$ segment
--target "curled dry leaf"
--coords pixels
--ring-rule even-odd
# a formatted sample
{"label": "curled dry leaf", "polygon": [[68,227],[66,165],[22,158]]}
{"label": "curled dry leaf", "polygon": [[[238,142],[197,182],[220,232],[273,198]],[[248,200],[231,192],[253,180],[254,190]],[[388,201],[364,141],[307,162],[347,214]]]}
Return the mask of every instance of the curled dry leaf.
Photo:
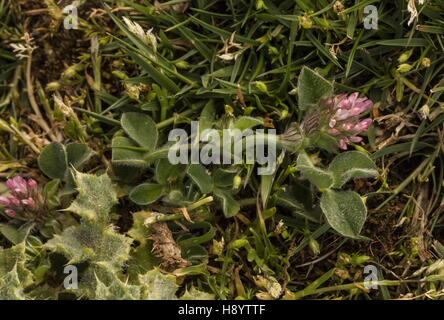
{"label": "curled dry leaf", "polygon": [[160,266],[170,271],[181,268],[191,265],[190,262],[182,258],[181,253],[181,249],[175,241],[173,237],[171,232],[166,223],[161,222],[151,225],[151,235],[149,239],[153,241],[153,251],[156,257],[158,257],[161,261]]}

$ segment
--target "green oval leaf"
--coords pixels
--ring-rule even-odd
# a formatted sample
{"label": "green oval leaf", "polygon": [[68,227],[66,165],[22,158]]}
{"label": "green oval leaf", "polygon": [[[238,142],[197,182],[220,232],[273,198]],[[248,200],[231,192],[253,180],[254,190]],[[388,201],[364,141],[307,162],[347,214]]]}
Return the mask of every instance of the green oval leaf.
{"label": "green oval leaf", "polygon": [[356,192],[350,191],[337,192],[333,190],[326,190],[321,197],[321,208],[328,222],[332,228],[344,236],[356,239],[361,239],[364,238],[359,235],[366,220],[367,212],[366,206],[360,196]]}
{"label": "green oval leaf", "polygon": [[145,183],[135,187],[130,193],[129,198],[135,203],[139,205],[147,205],[152,203],[159,199],[162,195],[163,190],[163,186],[158,184],[149,183]]}
{"label": "green oval leaf", "polygon": [[206,194],[212,192],[213,188],[213,180],[210,174],[208,174],[205,167],[199,164],[191,164],[188,169],[187,173],[190,177],[198,186],[202,193]]}
{"label": "green oval leaf", "polygon": [[59,179],[64,180],[67,170],[68,166],[67,159],[67,155],[64,146],[58,142],[54,142],[49,145],[43,150],[38,158],[38,164],[43,173],[49,177],[53,179]]}
{"label": "green oval leaf", "polygon": [[32,229],[35,225],[34,223],[27,223],[20,227],[21,228],[16,228],[16,227],[10,224],[2,224],[4,223],[0,224],[0,233],[7,239],[15,245],[19,244],[20,243],[27,238],[27,237]]}
{"label": "green oval leaf", "polygon": [[333,90],[333,86],[331,82],[330,82],[324,78],[318,73],[308,67],[304,67],[301,72],[298,81],[298,87],[299,107],[301,110],[305,110],[316,107],[319,103],[321,99],[331,94]]}
{"label": "green oval leaf", "polygon": [[225,169],[219,168],[214,171],[213,175],[214,181],[215,186],[220,187],[232,187],[233,184],[233,180],[236,175],[237,171],[235,171],[232,169]]}
{"label": "green oval leaf", "polygon": [[235,216],[240,210],[240,206],[238,202],[233,198],[231,194],[224,190],[223,190],[216,188],[214,190],[214,194],[221,200],[224,214],[226,218],[229,218]]}
{"label": "green oval leaf", "polygon": [[89,149],[87,145],[78,143],[71,143],[66,146],[67,158],[68,164],[73,166],[74,168],[79,169],[83,166],[82,165],[86,163],[93,154],[93,152]]}
{"label": "green oval leaf", "polygon": [[122,126],[126,133],[135,141],[142,147],[152,150],[156,147],[158,138],[158,131],[155,123],[150,116],[142,113],[132,112],[128,112],[123,114],[121,121]]}
{"label": "green oval leaf", "polygon": [[199,121],[199,131],[201,134],[204,130],[208,129],[211,129],[215,121],[216,109],[215,110],[214,100],[209,100],[208,102],[203,109],[200,116]]}
{"label": "green oval leaf", "polygon": [[372,160],[366,155],[360,152],[356,151],[352,151],[350,152],[342,153],[335,157],[335,159],[330,163],[329,170],[334,174],[334,183],[333,187],[338,188],[342,187],[345,183],[351,179],[356,178],[366,178],[376,176],[378,175],[378,170],[376,166]]}
{"label": "green oval leaf", "polygon": [[259,125],[263,125],[263,119],[259,118],[250,117],[246,116],[243,116],[239,118],[234,122],[233,128],[241,130],[241,131],[249,129]]}
{"label": "green oval leaf", "polygon": [[161,184],[165,185],[170,183],[179,179],[184,172],[185,170],[185,165],[180,164],[174,165],[170,163],[168,159],[160,159],[157,163],[155,171],[155,176],[158,183]]}
{"label": "green oval leaf", "polygon": [[331,187],[334,181],[333,179],[333,175],[329,172],[318,167],[314,166],[309,156],[305,153],[301,153],[298,157],[297,162],[297,169],[301,171],[303,175],[320,189],[325,189]]}
{"label": "green oval leaf", "polygon": [[143,168],[148,165],[144,158],[144,152],[133,149],[131,149],[138,146],[130,139],[125,137],[115,137],[112,141],[112,161],[113,165],[121,165],[139,168]]}

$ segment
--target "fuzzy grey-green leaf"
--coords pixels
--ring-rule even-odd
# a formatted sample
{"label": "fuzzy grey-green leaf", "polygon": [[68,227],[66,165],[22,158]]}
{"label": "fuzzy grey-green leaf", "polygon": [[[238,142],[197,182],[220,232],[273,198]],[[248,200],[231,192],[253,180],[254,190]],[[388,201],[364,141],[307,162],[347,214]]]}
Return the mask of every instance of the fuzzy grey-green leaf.
{"label": "fuzzy grey-green leaf", "polygon": [[172,182],[173,181],[178,180],[184,172],[186,166],[181,164],[174,165],[170,163],[168,159],[159,159],[156,165],[155,174],[156,179],[159,184],[166,185]]}
{"label": "fuzzy grey-green leaf", "polygon": [[69,259],[71,265],[72,264],[89,261],[98,264],[107,264],[110,271],[117,272],[125,261],[129,258],[130,245],[132,241],[131,238],[118,234],[111,226],[98,222],[93,221],[91,222],[84,222],[78,226],[73,226],[65,229],[61,235],[56,235],[45,244],[45,248],[62,254]]}
{"label": "fuzzy grey-green leaf", "polygon": [[343,153],[335,157],[335,159],[330,163],[329,170],[334,174],[334,183],[333,187],[338,188],[342,187],[347,181],[353,178],[366,178],[376,176],[378,175],[378,171],[376,166],[372,160],[366,155],[360,152],[356,151],[349,152]]}
{"label": "fuzzy grey-green leaf", "polygon": [[151,117],[145,114],[136,112],[128,112],[123,114],[121,121],[122,126],[126,133],[135,141],[142,147],[152,150],[156,147],[158,138],[158,130],[157,132],[156,124]]}
{"label": "fuzzy grey-green leaf", "polygon": [[298,86],[299,108],[302,110],[306,110],[317,106],[322,98],[324,98],[331,94],[333,90],[333,86],[331,82],[330,82],[324,78],[318,73],[311,69],[307,67],[303,67],[298,80]]}
{"label": "fuzzy grey-green leaf", "polygon": [[212,178],[210,174],[208,174],[205,167],[199,164],[191,164],[188,169],[187,173],[191,178],[198,186],[202,193],[206,194],[212,192],[214,183]]}
{"label": "fuzzy grey-green leaf", "polygon": [[147,162],[143,158],[145,153],[131,148],[135,148],[138,146],[131,139],[124,137],[115,137],[112,141],[112,161],[114,165],[123,166],[127,166],[137,168],[143,168],[147,166]]}
{"label": "fuzzy grey-green leaf", "polygon": [[303,175],[320,189],[325,189],[331,187],[334,181],[333,179],[333,175],[329,172],[318,167],[314,166],[309,156],[305,153],[301,153],[298,157],[297,162],[297,169],[301,171]]}
{"label": "fuzzy grey-green leaf", "polygon": [[339,192],[329,189],[322,194],[321,201],[321,208],[328,222],[332,228],[341,234],[346,237],[357,239],[361,239],[360,233],[366,220],[367,212],[366,206],[360,196],[356,192],[350,191],[343,191]]}
{"label": "fuzzy grey-green leaf", "polygon": [[150,204],[154,202],[161,197],[163,190],[163,186],[159,184],[149,183],[145,183],[135,187],[130,193],[129,198],[135,203],[139,205],[146,205]]}
{"label": "fuzzy grey-green leaf", "polygon": [[93,153],[88,147],[86,144],[75,143],[71,143],[66,146],[66,149],[68,165],[72,165],[75,169],[79,170],[90,158],[93,154]]}
{"label": "fuzzy grey-green leaf", "polygon": [[158,269],[154,269],[143,275],[139,275],[139,281],[141,285],[141,289],[142,299],[147,300],[177,300],[176,292],[178,288],[176,284],[176,278],[171,275],[163,275]]}
{"label": "fuzzy grey-green leaf", "polygon": [[66,175],[68,166],[67,159],[67,154],[64,147],[60,142],[54,142],[49,145],[43,150],[38,158],[38,163],[41,170],[49,177],[53,179],[59,179],[63,180]]}

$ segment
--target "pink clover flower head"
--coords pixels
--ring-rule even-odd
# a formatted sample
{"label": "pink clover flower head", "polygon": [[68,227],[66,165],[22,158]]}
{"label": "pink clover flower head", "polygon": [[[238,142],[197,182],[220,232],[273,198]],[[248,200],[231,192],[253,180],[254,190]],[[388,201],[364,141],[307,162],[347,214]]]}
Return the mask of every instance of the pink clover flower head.
{"label": "pink clover flower head", "polygon": [[[328,133],[338,139],[339,147],[343,150],[347,150],[347,147],[350,142],[357,143],[363,140],[359,135],[367,131],[372,122],[370,118],[362,120],[358,117],[373,107],[373,102],[365,97],[359,98],[359,92],[355,92],[349,95],[343,94],[336,95],[332,100],[328,99],[324,102],[324,106],[329,107],[331,116],[328,121]],[[327,102],[331,100],[332,104]]]}
{"label": "pink clover flower head", "polygon": [[41,196],[38,192],[38,183],[33,179],[25,179],[20,176],[15,176],[11,179],[8,179],[5,186],[9,189],[10,195],[6,196],[0,196],[0,205],[5,207],[4,213],[8,216],[12,218],[16,217],[19,215],[26,215],[33,211],[38,210],[38,207],[41,205],[42,201],[40,200]]}

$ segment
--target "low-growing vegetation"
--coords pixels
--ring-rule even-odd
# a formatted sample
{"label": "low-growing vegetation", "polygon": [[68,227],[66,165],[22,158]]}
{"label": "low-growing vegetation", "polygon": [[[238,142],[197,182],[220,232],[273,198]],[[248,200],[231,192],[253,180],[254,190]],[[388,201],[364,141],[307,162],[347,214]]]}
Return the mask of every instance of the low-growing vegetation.
{"label": "low-growing vegetation", "polygon": [[442,203],[444,135],[443,81],[444,2],[437,0],[346,0],[340,1],[310,0],[106,0],[102,1],[0,0],[0,178],[0,299],[126,299],[130,300],[189,299],[289,300],[304,299],[440,299],[443,294],[444,252]]}

